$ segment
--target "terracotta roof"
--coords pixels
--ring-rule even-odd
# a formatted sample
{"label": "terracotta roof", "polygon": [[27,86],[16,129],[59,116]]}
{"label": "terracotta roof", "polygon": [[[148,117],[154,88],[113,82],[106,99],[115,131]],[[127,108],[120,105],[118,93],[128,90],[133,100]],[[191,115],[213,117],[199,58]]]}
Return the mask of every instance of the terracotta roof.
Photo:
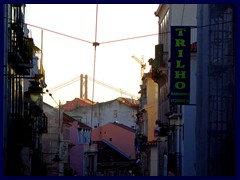
{"label": "terracotta roof", "polygon": [[116,99],[118,102],[125,104],[131,107],[138,107],[139,105],[138,101],[137,103],[136,100],[133,100],[136,102],[131,102],[132,100],[127,98],[121,97],[120,97]]}
{"label": "terracotta roof", "polygon": [[94,104],[96,104],[96,102],[94,102],[88,99],[83,99],[81,100],[91,105]]}
{"label": "terracotta roof", "polygon": [[69,111],[77,109],[79,107],[85,107],[93,105],[91,104],[95,104],[95,103],[88,99],[84,99],[76,98],[71,101],[67,101],[63,106],[62,104],[63,111]]}

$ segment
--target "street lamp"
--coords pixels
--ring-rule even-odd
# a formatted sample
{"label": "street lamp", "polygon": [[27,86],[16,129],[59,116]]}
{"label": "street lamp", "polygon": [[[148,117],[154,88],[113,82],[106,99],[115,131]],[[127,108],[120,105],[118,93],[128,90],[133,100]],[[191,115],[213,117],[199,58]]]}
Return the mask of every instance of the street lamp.
{"label": "street lamp", "polygon": [[160,142],[166,142],[168,139],[168,129],[164,128],[166,127],[161,127],[160,130],[159,135],[158,133]]}
{"label": "street lamp", "polygon": [[158,137],[161,143],[162,142],[166,142],[168,139],[168,137],[170,129],[170,125],[166,124],[163,124],[161,121],[157,120],[156,120],[155,124],[157,124],[159,128]]}
{"label": "street lamp", "polygon": [[[42,105],[42,101],[41,96],[44,92],[42,91],[43,89],[40,85],[39,81],[37,79],[29,81],[30,84],[27,91],[25,92],[24,93],[24,113],[25,125],[23,125],[24,129],[23,135],[24,135],[21,141],[19,142],[23,142],[22,148],[23,147],[27,148],[32,151],[32,157],[29,156],[29,157],[31,161],[30,163],[31,167],[31,172],[33,175],[37,175],[40,173],[39,168],[40,168],[42,164],[41,153],[41,134],[46,132],[47,125],[46,124],[47,120],[43,112]],[[24,154],[20,157],[24,158]],[[23,162],[26,161],[27,160],[23,160]]]}
{"label": "street lamp", "polygon": [[41,84],[37,81],[29,81],[31,85],[29,87],[27,92],[24,93],[29,97],[30,97],[30,100],[35,103],[40,99],[41,94],[45,93],[43,92],[43,88],[39,86]]}

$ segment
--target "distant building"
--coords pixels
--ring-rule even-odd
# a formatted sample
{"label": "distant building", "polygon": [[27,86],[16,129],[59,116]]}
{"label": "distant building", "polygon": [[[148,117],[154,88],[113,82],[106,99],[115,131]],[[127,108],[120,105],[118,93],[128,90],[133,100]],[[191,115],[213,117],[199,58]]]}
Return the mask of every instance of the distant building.
{"label": "distant building", "polygon": [[[137,114],[138,105],[138,101],[125,98],[118,98],[114,100],[106,102],[100,103],[92,103],[91,101],[84,99],[75,98],[74,100],[66,103],[63,107],[64,112],[65,116],[74,119],[70,124],[70,142],[73,146],[70,150],[70,168],[74,171],[76,171],[77,175],[82,176],[96,175],[97,167],[97,160],[98,144],[91,142],[95,141],[91,138],[91,134],[92,128],[100,128],[105,125],[109,123],[115,123],[132,131],[136,128],[135,117],[136,112]],[[130,155],[135,159],[135,152]]]}
{"label": "distant building", "polygon": [[66,111],[65,113],[77,120],[93,128],[97,128],[106,124],[110,122],[118,122],[132,128],[136,128],[135,117],[139,105],[138,101],[126,98],[120,98],[122,97],[109,101],[100,103],[96,103],[93,105],[81,107],[80,105],[77,109],[70,111]]}

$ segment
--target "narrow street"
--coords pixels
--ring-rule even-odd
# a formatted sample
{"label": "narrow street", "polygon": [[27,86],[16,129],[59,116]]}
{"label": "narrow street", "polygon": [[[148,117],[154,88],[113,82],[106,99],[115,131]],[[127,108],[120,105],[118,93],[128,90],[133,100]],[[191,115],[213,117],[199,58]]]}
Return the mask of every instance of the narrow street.
{"label": "narrow street", "polygon": [[237,49],[239,41],[237,23],[238,2],[230,4],[3,4],[3,65],[2,88],[3,150],[3,176],[233,176],[237,175],[236,168],[237,108]]}

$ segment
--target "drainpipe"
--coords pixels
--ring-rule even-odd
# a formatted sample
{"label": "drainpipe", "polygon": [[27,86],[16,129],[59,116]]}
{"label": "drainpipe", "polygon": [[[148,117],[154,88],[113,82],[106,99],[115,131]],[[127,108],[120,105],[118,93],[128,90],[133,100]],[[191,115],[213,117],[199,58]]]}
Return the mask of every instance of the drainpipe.
{"label": "drainpipe", "polygon": [[183,176],[184,168],[184,162],[183,164],[184,160],[184,137],[183,139],[184,135],[184,122],[180,125],[183,125],[179,127],[181,127],[181,176]]}
{"label": "drainpipe", "polygon": [[[8,144],[7,140],[8,136],[7,137],[8,127],[7,118],[9,102],[8,99],[8,91],[7,76],[4,76],[3,81],[3,99],[2,103],[5,103],[5,105],[3,105],[3,111],[4,133],[4,153],[4,175],[7,175],[7,169],[8,171],[7,164],[8,160],[7,145]],[[4,58],[4,68],[3,72],[4,74],[8,74],[8,33],[7,29],[8,25],[8,19],[4,18],[4,40],[3,38],[4,46],[4,54],[3,52]],[[4,17],[8,17],[8,4],[4,4]]]}
{"label": "drainpipe", "polygon": [[[157,144],[158,152],[157,150],[158,154],[158,169],[157,167],[158,171],[158,176],[162,176],[163,174],[161,165],[163,163],[159,162],[161,161],[161,144],[159,139],[158,137]],[[161,117],[160,108],[161,108],[160,93],[160,81],[158,84],[158,121],[160,121]]]}
{"label": "drainpipe", "polygon": [[[59,133],[58,131],[59,135],[59,155],[61,155],[62,155],[61,150],[62,134],[61,135],[62,123],[61,118],[64,118],[62,117],[61,116],[61,102],[59,99],[59,109],[58,114],[59,112],[58,117],[58,121],[59,125],[58,123],[59,129]],[[64,165],[62,161],[62,159],[57,163],[59,163],[58,166],[59,170],[58,174],[59,172],[59,176],[63,176],[64,174]],[[59,157],[63,158],[61,156]]]}
{"label": "drainpipe", "polygon": [[[178,156],[180,152],[180,125],[179,127],[180,123],[180,119],[178,115],[177,120],[177,132],[176,136],[177,134],[176,141],[177,139],[176,144],[176,151],[174,152],[178,153],[177,156],[177,163],[179,161],[179,157]],[[177,177],[179,175],[179,171],[180,167],[179,169],[180,164],[175,165],[177,166]]]}
{"label": "drainpipe", "polygon": [[182,175],[183,171],[183,147],[184,149],[183,142],[184,144],[183,139],[183,124],[181,123],[181,119],[182,118],[178,117],[177,122],[177,135],[176,140],[177,138],[176,147],[176,151],[178,154],[178,160],[176,160],[180,163],[176,166],[178,166],[177,169],[177,175]]}

